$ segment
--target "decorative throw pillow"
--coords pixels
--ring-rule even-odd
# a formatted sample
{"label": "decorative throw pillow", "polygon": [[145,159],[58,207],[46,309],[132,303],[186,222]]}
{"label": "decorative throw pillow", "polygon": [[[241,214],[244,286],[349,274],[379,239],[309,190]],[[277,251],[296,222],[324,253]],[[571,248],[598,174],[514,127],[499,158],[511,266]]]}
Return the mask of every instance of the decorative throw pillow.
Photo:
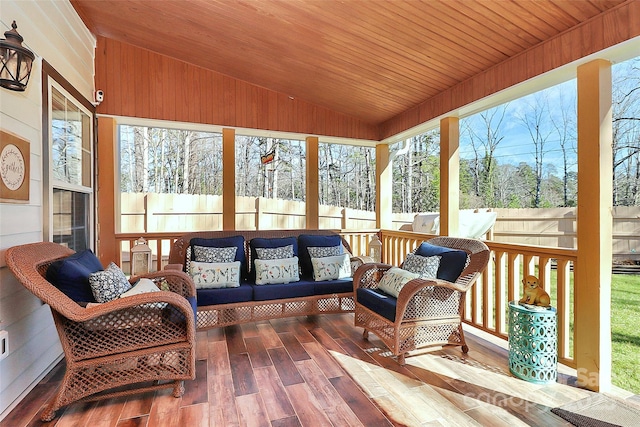
{"label": "decorative throw pillow", "polygon": [[256,278],[255,282],[257,285],[270,284],[281,284],[299,281],[298,257],[292,257],[292,258],[268,260],[255,259],[255,268]]}
{"label": "decorative throw pillow", "polygon": [[311,258],[319,258],[337,256],[343,254],[342,246],[329,246],[325,247],[308,247],[307,249]]}
{"label": "decorative throw pillow", "polygon": [[342,243],[342,239],[340,235],[336,234],[317,235],[303,234],[298,235],[298,242],[300,262],[300,266],[303,276],[311,278],[313,273],[313,268],[311,262],[311,257],[308,250],[309,247],[331,247],[340,246]]}
{"label": "decorative throw pillow", "polygon": [[405,284],[414,279],[419,278],[419,275],[397,267],[392,267],[384,273],[377,288],[384,292],[397,298],[401,290]]}
{"label": "decorative throw pillow", "polygon": [[141,278],[133,287],[120,295],[120,298],[124,298],[130,296],[140,294],[161,291],[158,287],[151,279],[145,278]]}
{"label": "decorative throw pillow", "polygon": [[231,288],[240,286],[240,262],[236,261],[227,263],[207,263],[191,261],[190,266],[190,274],[194,282],[196,289]]}
{"label": "decorative throw pillow", "polygon": [[422,279],[433,279],[437,277],[437,273],[440,263],[441,256],[432,256],[426,257],[408,253],[404,262],[402,268],[413,273],[419,274]]}
{"label": "decorative throw pillow", "polygon": [[315,281],[321,281],[332,280],[351,277],[351,269],[350,258],[348,254],[342,254],[342,255],[323,257],[312,257],[311,260],[313,268],[313,277]]}
{"label": "decorative throw pillow", "polygon": [[197,246],[193,246],[194,254],[194,260],[199,262],[214,263],[225,263],[234,262],[236,255],[237,247],[215,247]]}
{"label": "decorative throw pillow", "polygon": [[437,274],[437,278],[449,281],[450,282],[455,282],[463,271],[468,261],[468,256],[465,251],[451,248],[434,245],[424,242],[419,246],[415,252],[416,255],[425,256],[432,256],[437,255],[441,256],[440,263]]}
{"label": "decorative throw pillow", "polygon": [[96,301],[102,303],[116,299],[123,293],[131,289],[131,285],[123,272],[115,263],[111,262],[107,268],[103,271],[96,272],[89,275],[89,283]]}
{"label": "decorative throw pillow", "polygon": [[269,260],[277,259],[292,258],[294,255],[294,253],[293,244],[281,247],[268,248],[256,247],[255,249],[258,259]]}

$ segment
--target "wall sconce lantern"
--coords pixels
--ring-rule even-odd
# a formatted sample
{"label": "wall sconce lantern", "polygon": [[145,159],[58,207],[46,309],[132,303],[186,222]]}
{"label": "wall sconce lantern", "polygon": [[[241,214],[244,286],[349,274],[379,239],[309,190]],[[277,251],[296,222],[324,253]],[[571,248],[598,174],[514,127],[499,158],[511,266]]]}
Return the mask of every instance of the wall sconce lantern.
{"label": "wall sconce lantern", "polygon": [[135,244],[131,250],[131,276],[135,276],[148,273],[152,264],[152,253],[151,248],[147,245],[147,241],[142,237],[135,241]]}
{"label": "wall sconce lantern", "polygon": [[381,242],[377,234],[374,234],[370,242],[369,243],[369,256],[374,259],[374,262],[381,262],[382,243]]}
{"label": "wall sconce lantern", "polygon": [[31,72],[33,60],[35,59],[35,54],[22,45],[23,38],[17,31],[17,27],[15,19],[12,24],[12,29],[4,33],[6,39],[0,39],[0,86],[15,91],[24,91],[28,83]]}

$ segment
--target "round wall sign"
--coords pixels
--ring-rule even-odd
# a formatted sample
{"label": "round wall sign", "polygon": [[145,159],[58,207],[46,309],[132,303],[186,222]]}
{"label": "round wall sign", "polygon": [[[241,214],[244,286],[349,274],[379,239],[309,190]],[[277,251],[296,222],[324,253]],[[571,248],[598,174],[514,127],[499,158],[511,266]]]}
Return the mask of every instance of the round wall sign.
{"label": "round wall sign", "polygon": [[25,162],[23,155],[16,145],[12,144],[7,144],[2,150],[0,154],[0,176],[4,184],[9,190],[14,191],[18,190],[22,185],[24,181],[26,173]]}

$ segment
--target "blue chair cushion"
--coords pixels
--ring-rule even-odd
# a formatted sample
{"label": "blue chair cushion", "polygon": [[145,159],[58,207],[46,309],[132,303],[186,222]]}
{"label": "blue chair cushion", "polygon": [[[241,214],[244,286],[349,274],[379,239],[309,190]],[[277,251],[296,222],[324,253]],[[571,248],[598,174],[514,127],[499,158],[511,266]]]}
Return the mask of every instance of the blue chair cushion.
{"label": "blue chair cushion", "polygon": [[205,306],[223,304],[238,303],[250,301],[253,299],[253,290],[252,285],[243,282],[239,287],[231,288],[222,288],[200,289],[196,290],[197,296],[197,306]]}
{"label": "blue chair cushion", "polygon": [[[208,239],[204,238],[192,238],[190,241],[190,246],[200,246],[222,248],[235,246],[237,249],[234,261],[240,261],[241,267],[241,279],[247,279],[247,270],[244,237],[240,235],[236,236],[219,238],[212,238]],[[195,260],[195,251],[191,250],[191,260]]]}
{"label": "blue chair cushion", "polygon": [[377,289],[361,288],[356,289],[357,303],[361,305],[393,322],[395,321],[397,303],[397,299],[392,296],[387,294],[380,290]]}
{"label": "blue chair cushion", "polygon": [[308,252],[308,247],[322,247],[339,246],[342,244],[342,240],[340,236],[336,234],[332,235],[312,235],[302,234],[298,236],[298,244],[301,273],[301,277],[306,278],[312,278],[313,274],[313,267],[311,262],[311,258]]}
{"label": "blue chair cushion", "polygon": [[313,295],[314,289],[314,281],[300,281],[284,284],[276,284],[252,285],[253,289],[253,298],[257,301],[264,301],[290,298],[303,297]]}
{"label": "blue chair cushion", "polygon": [[296,237],[285,237],[281,238],[252,238],[249,243],[251,256],[251,263],[249,275],[249,281],[255,281],[255,259],[258,259],[256,248],[277,248],[292,245],[294,256],[298,256],[298,243]]}
{"label": "blue chair cushion", "polygon": [[339,293],[353,292],[353,283],[352,278],[346,278],[342,279],[338,279],[326,281],[314,281],[314,295],[326,295],[330,294]]}
{"label": "blue chair cushion", "polygon": [[98,271],[103,271],[103,267],[100,261],[90,249],[73,254],[61,260],[53,262],[48,268],[46,274],[46,279],[75,302],[96,302],[89,281],[89,276]]}
{"label": "blue chair cushion", "polygon": [[467,253],[462,250],[448,248],[434,245],[424,242],[418,248],[414,254],[427,257],[436,255],[441,256],[440,264],[437,271],[437,278],[449,281],[450,282],[455,282],[462,272],[466,264],[467,258]]}

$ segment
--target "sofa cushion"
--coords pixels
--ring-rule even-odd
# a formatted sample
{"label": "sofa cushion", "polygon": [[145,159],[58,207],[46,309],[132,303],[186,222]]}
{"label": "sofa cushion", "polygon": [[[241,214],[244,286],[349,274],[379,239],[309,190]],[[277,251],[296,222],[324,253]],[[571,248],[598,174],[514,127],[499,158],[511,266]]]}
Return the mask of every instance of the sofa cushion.
{"label": "sofa cushion", "polygon": [[46,275],[47,280],[50,282],[71,299],[76,302],[96,302],[94,297],[88,280],[91,273],[104,270],[99,260],[91,250],[88,249],[83,251],[73,254],[61,260],[56,261],[51,264],[47,270]]}
{"label": "sofa cushion", "polygon": [[322,257],[318,258],[312,257],[311,260],[313,271],[313,279],[316,281],[322,281],[339,279],[351,277],[351,269],[350,258],[348,254],[342,254],[342,255]]}
{"label": "sofa cushion", "polygon": [[300,281],[300,282],[281,284],[271,284],[267,286],[257,285],[253,285],[253,298],[257,301],[263,301],[310,296],[314,295],[314,281]]}
{"label": "sofa cushion", "polygon": [[358,303],[393,322],[395,322],[397,302],[397,299],[389,295],[378,289],[358,288],[356,292]]}
{"label": "sofa cushion", "polygon": [[284,284],[299,281],[300,277],[299,274],[298,257],[289,258],[268,260],[256,259],[255,262],[255,285],[276,284]]}
{"label": "sofa cushion", "polygon": [[308,250],[309,247],[330,247],[341,246],[342,240],[340,236],[336,234],[332,235],[314,235],[302,234],[298,236],[298,243],[301,273],[303,277],[311,278],[313,273],[313,269],[311,261],[311,257]]}
{"label": "sofa cushion", "polygon": [[353,292],[353,282],[351,278],[338,279],[318,282],[314,280],[314,295],[328,295],[336,293],[344,293]]}
{"label": "sofa cushion", "polygon": [[[249,244],[251,261],[248,266],[249,270],[249,278],[251,281],[255,281],[255,260],[260,258],[256,249],[259,248],[273,249],[278,248],[286,248],[291,244],[293,251],[293,256],[298,256],[298,243],[296,237],[283,237],[281,238],[254,238],[249,241]],[[273,260],[278,258],[269,258]],[[285,258],[284,256],[279,258]]]}
{"label": "sofa cushion", "polygon": [[197,298],[197,306],[205,306],[223,304],[239,303],[251,301],[253,298],[253,285],[245,283],[241,283],[239,287],[235,288],[222,288],[198,289],[196,290]]}
{"label": "sofa cushion", "polygon": [[[243,236],[239,235],[237,236],[205,239],[207,238],[192,238],[190,241],[190,246],[201,246],[208,247],[225,248],[233,246],[237,248],[233,261],[239,261],[241,266],[241,279],[245,279],[247,276],[247,271],[245,249],[245,241]],[[194,251],[191,251],[191,260],[195,260],[195,256]]]}
{"label": "sofa cushion", "polygon": [[436,277],[451,282],[455,282],[462,272],[466,265],[467,261],[467,254],[465,251],[438,246],[424,242],[419,246],[414,254],[426,257],[438,255],[441,256],[440,263]]}

